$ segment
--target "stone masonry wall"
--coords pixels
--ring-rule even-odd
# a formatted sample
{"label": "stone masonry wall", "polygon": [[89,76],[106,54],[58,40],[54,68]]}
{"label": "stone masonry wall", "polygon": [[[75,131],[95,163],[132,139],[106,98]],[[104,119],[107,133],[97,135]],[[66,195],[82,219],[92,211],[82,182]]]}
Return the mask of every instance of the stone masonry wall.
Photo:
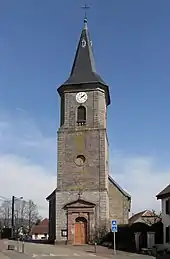
{"label": "stone masonry wall", "polygon": [[[63,229],[67,229],[67,211],[62,208],[68,203],[77,200],[78,196],[77,191],[73,191],[71,192],[63,191],[65,192],[56,192],[56,205],[57,209],[56,216],[56,240],[59,241],[65,241],[66,239],[65,237],[61,237],[61,230]],[[108,222],[109,218],[109,213],[107,203],[108,205],[108,195],[106,191],[104,192],[92,192],[89,191],[82,193],[81,199],[83,199],[91,202],[95,204],[96,204],[96,216],[95,214],[96,220],[96,226],[94,227],[98,227],[105,222]]]}
{"label": "stone masonry wall", "polygon": [[109,212],[110,222],[112,219],[117,220],[118,225],[119,224],[126,224],[128,223],[129,213],[129,209],[130,203],[129,199],[122,194],[118,189],[116,186],[114,186],[109,180]]}
{"label": "stone masonry wall", "polygon": [[[57,181],[56,204],[56,239],[62,240],[66,239],[61,237],[61,229],[65,229],[67,226],[67,218],[66,211],[63,210],[64,205],[69,202],[76,200],[78,197],[79,190],[83,193],[81,198],[96,204],[97,212],[97,218],[96,222],[99,225],[109,220],[109,209],[108,186],[108,163],[107,146],[108,144],[106,140],[106,105],[105,92],[98,88],[91,90],[86,87],[82,90],[87,92],[88,98],[86,102],[82,105],[86,108],[86,125],[81,126],[77,125],[77,108],[81,105],[76,102],[76,93],[79,91],[65,91],[62,97],[61,104],[61,116],[63,117],[61,121],[61,126],[58,132],[58,148]],[[76,165],[75,158],[79,155],[84,155],[86,159],[84,165],[80,167]]]}
{"label": "stone masonry wall", "polygon": [[[108,187],[107,181],[108,177],[108,173],[105,155],[106,150],[105,143],[106,134],[105,130],[91,129],[83,129],[85,130],[69,131],[58,131],[58,171],[57,188],[60,190],[74,190],[76,184],[82,185],[84,189],[93,190],[106,190]],[[77,155],[84,155],[86,159],[84,166],[80,167],[75,164],[75,159]]]}
{"label": "stone masonry wall", "polygon": [[[102,90],[98,88],[95,90],[89,90],[85,88],[84,87],[83,91],[87,92],[88,98],[86,102],[82,104],[86,109],[87,113],[87,117],[86,128],[106,128],[106,107],[105,92]],[[76,102],[76,95],[78,91],[77,90],[75,91],[71,91],[65,92],[63,97],[64,105],[63,104],[61,105],[64,112],[60,113],[64,115],[62,128],[68,129],[79,128],[77,125],[77,116],[76,111],[80,104]]]}

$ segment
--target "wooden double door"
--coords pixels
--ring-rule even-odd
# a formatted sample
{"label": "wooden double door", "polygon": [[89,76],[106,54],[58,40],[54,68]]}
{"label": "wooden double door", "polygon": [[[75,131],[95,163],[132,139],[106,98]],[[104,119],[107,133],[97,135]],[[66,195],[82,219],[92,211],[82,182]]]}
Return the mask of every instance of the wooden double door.
{"label": "wooden double door", "polygon": [[87,242],[87,220],[86,222],[85,218],[77,218],[75,223],[74,230],[74,243],[75,245],[79,245],[86,244]]}

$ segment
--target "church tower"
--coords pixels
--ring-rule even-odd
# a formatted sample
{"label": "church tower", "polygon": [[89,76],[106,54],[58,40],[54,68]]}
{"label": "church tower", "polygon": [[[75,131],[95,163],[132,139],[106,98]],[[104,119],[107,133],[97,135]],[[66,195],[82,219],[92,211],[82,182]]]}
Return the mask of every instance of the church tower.
{"label": "church tower", "polygon": [[[61,98],[60,127],[58,131],[58,156],[56,204],[56,239],[61,240],[61,230],[68,227],[68,240],[77,243],[81,242],[77,237],[79,230],[74,227],[74,222],[84,221],[85,225],[86,231],[83,243],[89,241],[90,235],[94,232],[97,225],[107,225],[109,218],[108,179],[108,144],[106,128],[107,111],[107,107],[110,103],[109,88],[96,71],[92,47],[92,43],[90,39],[87,24],[86,18],[84,24],[78,45],[70,76],[66,82],[58,88],[58,92]],[[89,232],[87,238],[87,231],[91,231]]]}
{"label": "church tower", "polygon": [[57,161],[57,187],[55,191],[47,197],[49,204],[49,231],[50,239],[57,242],[66,241],[75,244],[83,244],[93,240],[99,229],[110,227],[110,219],[116,219],[120,224],[127,223],[131,197],[109,176],[109,170],[108,166],[109,162],[108,152],[107,125],[107,107],[110,103],[109,87],[107,85],[96,71],[92,47],[92,43],[90,39],[87,24],[87,19],[85,19],[72,68],[70,75],[66,82],[58,88],[61,102],[60,107],[60,126],[57,133],[58,154]]}

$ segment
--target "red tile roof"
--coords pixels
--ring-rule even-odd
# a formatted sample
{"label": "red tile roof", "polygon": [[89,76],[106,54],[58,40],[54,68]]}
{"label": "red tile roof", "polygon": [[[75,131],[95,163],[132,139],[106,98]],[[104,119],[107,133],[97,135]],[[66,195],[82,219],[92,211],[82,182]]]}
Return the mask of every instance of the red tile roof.
{"label": "red tile roof", "polygon": [[48,223],[49,225],[49,221],[46,217],[45,219],[41,221],[38,225],[35,225],[32,227],[31,234],[48,234],[49,230],[48,227],[49,229]]}
{"label": "red tile roof", "polygon": [[133,215],[131,215],[133,216],[129,218],[129,224],[131,224],[135,223],[135,221],[139,220],[141,218],[145,218],[143,217],[148,218],[153,218],[157,217],[153,211],[147,210],[143,210],[145,211],[142,211]]}

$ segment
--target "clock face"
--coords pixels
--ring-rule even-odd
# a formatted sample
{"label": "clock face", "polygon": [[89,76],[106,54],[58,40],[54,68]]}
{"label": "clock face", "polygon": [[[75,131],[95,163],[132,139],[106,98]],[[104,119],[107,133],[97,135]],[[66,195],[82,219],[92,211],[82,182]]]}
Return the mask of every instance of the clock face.
{"label": "clock face", "polygon": [[76,100],[78,103],[82,103],[86,102],[87,98],[87,94],[84,92],[80,92],[76,94]]}

